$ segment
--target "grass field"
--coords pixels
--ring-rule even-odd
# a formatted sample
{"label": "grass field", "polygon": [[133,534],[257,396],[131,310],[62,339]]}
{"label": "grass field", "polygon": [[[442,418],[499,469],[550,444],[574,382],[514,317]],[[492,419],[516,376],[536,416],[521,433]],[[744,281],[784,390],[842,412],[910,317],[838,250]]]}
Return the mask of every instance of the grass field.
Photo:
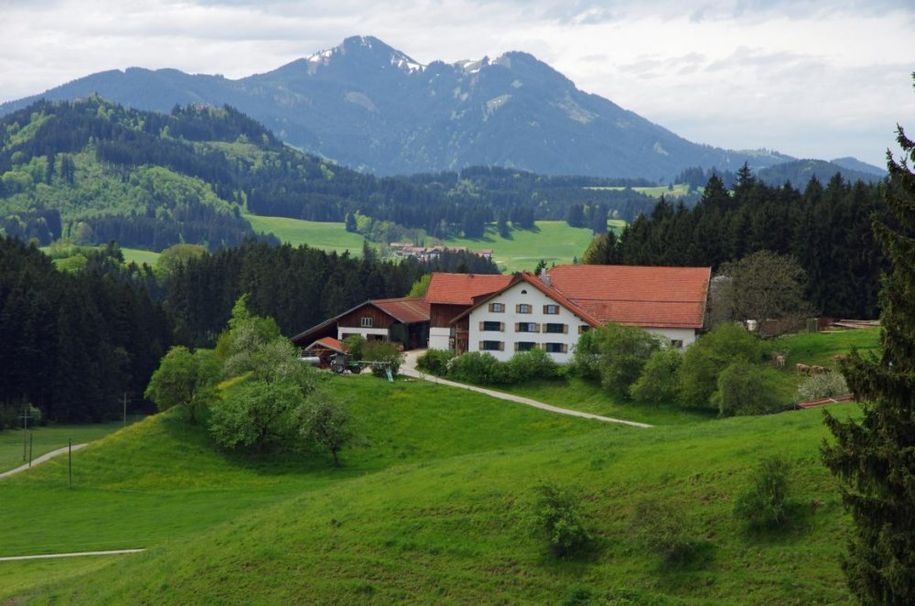
{"label": "grass field", "polygon": [[[236,604],[309,603],[563,603],[582,595],[596,596],[595,603],[715,604],[748,603],[840,604],[849,602],[838,563],[845,520],[831,477],[819,462],[819,446],[826,433],[818,410],[763,417],[735,419],[651,430],[601,428],[527,444],[514,444],[508,435],[500,446],[449,458],[414,461],[358,477],[350,476],[249,510],[247,514],[201,532],[190,532],[140,555],[122,559],[91,573],[38,589],[33,602],[62,604],[115,603]],[[769,536],[748,535],[731,513],[734,496],[747,484],[749,471],[761,456],[778,453],[792,461],[792,491],[803,512],[789,530]],[[595,549],[588,558],[563,562],[550,559],[528,525],[527,512],[536,482],[546,478],[579,491],[584,520],[598,540]],[[630,527],[634,504],[652,498],[685,511],[687,530],[701,546],[706,558],[685,566],[666,566],[633,537]],[[855,406],[833,407],[837,415],[855,413]],[[231,503],[230,494],[212,502]],[[277,482],[294,482],[285,474]]]}
{"label": "grass field", "polygon": [[[344,468],[334,470],[324,454],[291,453],[250,460],[216,450],[201,427],[188,426],[178,410],[146,419],[74,455],[75,489],[67,490],[65,464],[56,460],[0,483],[0,555],[147,546],[146,554],[88,562],[0,563],[0,604],[14,596],[23,603],[53,604],[138,603],[189,604],[357,603],[362,604],[566,603],[573,604],[850,604],[839,564],[847,522],[834,481],[820,461],[820,447],[827,434],[820,409],[721,420],[662,408],[641,409],[613,402],[585,383],[529,385],[523,392],[549,402],[658,423],[654,429],[629,428],[556,415],[465,391],[403,379],[393,385],[365,375],[327,378],[352,413],[361,439],[342,453]],[[748,484],[750,472],[761,457],[778,453],[791,462],[791,489],[797,510],[788,529],[768,535],[749,534],[732,514],[734,499]],[[593,551],[581,559],[558,561],[548,555],[540,539],[532,534],[529,513],[536,484],[545,478],[575,491],[584,522],[596,539]],[[641,544],[631,528],[636,503],[654,499],[684,513],[684,527],[699,547],[700,557],[688,564],[666,565]],[[871,347],[877,331],[793,336],[774,342],[818,361],[850,346]],[[831,406],[832,415],[859,415],[857,405]]]}
{"label": "grass field", "polygon": [[296,246],[303,244],[315,248],[342,253],[348,250],[354,254],[361,254],[364,239],[361,235],[347,232],[343,223],[321,222],[309,221],[280,217],[272,217],[252,215],[244,215],[257,233],[272,233],[283,242]]}
{"label": "grass field", "polygon": [[122,248],[122,252],[127,263],[134,262],[139,265],[146,264],[153,266],[155,265],[161,253],[151,251],[138,249]]}
{"label": "grass field", "polygon": [[[452,247],[464,247],[471,250],[492,249],[494,261],[505,271],[533,270],[541,258],[548,263],[570,263],[575,257],[580,258],[593,237],[589,229],[569,227],[565,221],[537,221],[535,230],[511,230],[510,238],[503,238],[498,235],[495,224],[488,226],[485,237],[478,239],[453,238],[443,241],[445,245]],[[344,224],[308,221],[278,217],[244,215],[258,233],[274,233],[281,241],[296,245],[305,244],[309,246],[339,253],[349,250],[353,254],[360,254],[363,246],[363,236],[345,231]],[[607,225],[620,232],[626,223],[619,220],[610,220]]]}
{"label": "grass field", "polygon": [[[95,440],[124,427],[122,422],[113,422],[98,424],[73,425],[39,426],[31,429],[32,437],[32,455],[33,459],[53,450],[66,446],[71,438],[74,445]],[[21,430],[1,430],[0,435],[0,472],[20,466],[28,460],[23,461],[23,447],[25,432]]]}
{"label": "grass field", "polygon": [[[679,197],[685,196],[689,193],[687,184],[676,184],[671,187],[665,186],[637,187],[633,187],[632,190],[658,199],[661,195]],[[625,187],[613,186],[615,187],[592,187],[587,189],[622,191]]]}
{"label": "grass field", "polygon": [[[533,271],[541,258],[549,264],[571,263],[574,257],[580,259],[593,237],[591,230],[584,228],[572,228],[564,221],[537,221],[535,230],[511,230],[509,239],[499,237],[495,224],[488,226],[485,237],[478,239],[453,238],[443,242],[449,247],[465,247],[472,250],[493,249],[493,258],[503,271],[511,272],[524,270]],[[615,230],[620,231],[625,223],[621,221],[614,220],[609,223]]]}

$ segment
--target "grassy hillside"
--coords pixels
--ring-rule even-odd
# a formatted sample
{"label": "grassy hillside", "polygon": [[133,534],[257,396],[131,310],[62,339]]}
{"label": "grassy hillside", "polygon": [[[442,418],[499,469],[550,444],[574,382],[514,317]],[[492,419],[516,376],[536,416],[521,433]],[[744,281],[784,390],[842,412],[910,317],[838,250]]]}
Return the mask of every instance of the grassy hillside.
{"label": "grassy hillside", "polygon": [[[521,271],[533,271],[539,260],[559,264],[572,262],[573,258],[580,258],[593,237],[591,229],[570,227],[565,221],[537,221],[535,230],[511,230],[509,239],[500,237],[494,224],[487,227],[485,238],[476,239],[453,238],[445,241],[446,245],[454,247],[465,247],[472,250],[492,249],[494,261],[506,272]],[[619,232],[624,225],[623,221],[612,220],[609,225]]]}
{"label": "grassy hillside", "polygon": [[[140,556],[120,560],[92,574],[40,589],[34,603],[287,603],[305,600],[314,603],[472,603],[833,604],[849,602],[838,563],[845,520],[831,477],[819,462],[819,446],[825,434],[819,410],[755,418],[746,418],[655,430],[596,431],[522,446],[503,435],[503,447],[452,458],[407,465],[319,487],[203,533],[161,545]],[[559,562],[552,560],[529,530],[526,511],[536,482],[547,478],[578,490],[585,521],[598,538],[598,548],[584,560]],[[801,508],[791,529],[768,537],[748,534],[731,514],[734,496],[747,485],[750,469],[762,456],[779,453],[793,462],[792,483]],[[703,556],[688,566],[665,565],[632,535],[631,521],[635,504],[644,499],[659,500],[685,512],[689,533],[700,543]],[[842,416],[857,411],[852,405],[832,409]]]}
{"label": "grassy hillside", "polygon": [[[445,245],[452,247],[464,247],[471,250],[492,249],[494,259],[503,271],[532,271],[540,259],[553,263],[570,263],[575,257],[580,258],[590,242],[593,235],[589,229],[569,227],[565,221],[536,221],[536,230],[511,230],[509,239],[500,237],[494,224],[488,226],[485,237],[478,239],[452,238],[444,241]],[[303,244],[320,249],[341,253],[348,250],[353,254],[360,254],[364,237],[346,231],[343,223],[318,222],[276,217],[244,215],[257,233],[273,234],[282,241],[295,245]],[[620,232],[626,222],[611,219],[609,226]]]}
{"label": "grassy hillside", "polygon": [[245,215],[256,233],[274,234],[280,241],[296,246],[304,244],[314,248],[342,253],[348,250],[353,254],[361,254],[364,239],[361,235],[345,231],[344,222],[323,222],[309,221],[280,217],[272,217],[252,215]]}
{"label": "grassy hillside", "polygon": [[[96,424],[75,425],[41,426],[31,429],[32,437],[32,453],[33,459],[47,452],[66,446],[69,439],[75,444],[96,440],[123,427],[122,421]],[[0,432],[0,472],[23,465],[23,443],[26,432],[19,430],[5,430]]]}

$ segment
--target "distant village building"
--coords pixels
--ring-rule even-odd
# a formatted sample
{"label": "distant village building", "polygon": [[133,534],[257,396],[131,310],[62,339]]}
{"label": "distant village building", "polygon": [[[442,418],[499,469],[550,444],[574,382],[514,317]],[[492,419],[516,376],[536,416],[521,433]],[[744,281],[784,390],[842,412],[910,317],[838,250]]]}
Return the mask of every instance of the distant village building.
{"label": "distant village building", "polygon": [[429,261],[437,259],[444,252],[468,252],[487,259],[492,259],[492,249],[470,250],[465,247],[449,247],[441,245],[431,246],[433,247],[418,246],[410,243],[400,242],[393,242],[389,245],[395,257],[406,258],[414,258],[421,261]]}
{"label": "distant village building", "polygon": [[538,348],[547,352],[558,362],[569,362],[581,333],[610,322],[639,327],[668,339],[674,347],[684,348],[693,342],[704,328],[711,270],[707,267],[664,267],[585,265],[560,265],[536,275],[527,272],[511,275],[433,273],[424,298],[381,299],[368,301],[293,337],[294,344],[305,347],[326,336],[341,340],[352,334],[402,343],[405,349],[425,348],[488,352],[500,360],[508,360],[516,353]]}

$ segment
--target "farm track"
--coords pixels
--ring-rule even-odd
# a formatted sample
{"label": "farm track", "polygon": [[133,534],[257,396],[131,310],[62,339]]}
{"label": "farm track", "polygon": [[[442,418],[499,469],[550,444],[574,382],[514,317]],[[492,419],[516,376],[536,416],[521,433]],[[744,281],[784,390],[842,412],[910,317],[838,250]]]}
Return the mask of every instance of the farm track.
{"label": "farm track", "polygon": [[399,372],[406,376],[434,383],[476,392],[495,398],[525,405],[549,412],[610,423],[620,424],[640,428],[651,428],[655,426],[649,424],[598,415],[581,411],[559,407],[528,398],[481,387],[456,382],[423,373],[416,369],[416,359],[425,352],[421,350],[406,352],[404,364]]}
{"label": "farm track", "polygon": [[[29,463],[24,464],[20,466],[0,474],[0,480],[13,475],[26,471],[34,466],[45,462],[60,455],[67,453],[69,447],[63,447],[44,454],[36,458]],[[76,451],[83,448],[89,444],[86,443],[72,445],[72,450]]]}

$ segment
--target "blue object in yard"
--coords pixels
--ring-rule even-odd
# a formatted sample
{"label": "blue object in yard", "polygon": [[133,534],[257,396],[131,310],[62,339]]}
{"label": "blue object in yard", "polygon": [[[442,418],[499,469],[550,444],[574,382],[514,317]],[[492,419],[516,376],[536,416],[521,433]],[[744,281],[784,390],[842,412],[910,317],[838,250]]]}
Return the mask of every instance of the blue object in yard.
{"label": "blue object in yard", "polygon": [[386,367],[385,369],[385,373],[388,381],[390,382],[394,382],[392,372],[390,367]]}

